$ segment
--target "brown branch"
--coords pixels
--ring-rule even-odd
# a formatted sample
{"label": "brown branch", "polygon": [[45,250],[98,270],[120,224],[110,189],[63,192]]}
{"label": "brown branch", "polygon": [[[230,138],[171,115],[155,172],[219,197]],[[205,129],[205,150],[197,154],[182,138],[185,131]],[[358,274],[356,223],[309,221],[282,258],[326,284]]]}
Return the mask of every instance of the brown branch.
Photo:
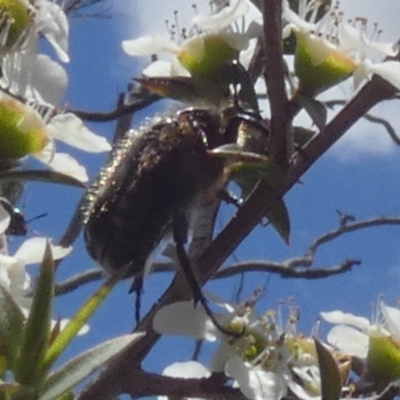
{"label": "brown branch", "polygon": [[353,266],[362,264],[359,260],[345,260],[343,263],[337,266],[329,267],[325,267],[314,269],[306,269],[298,270],[292,267],[287,263],[259,261],[250,261],[234,264],[217,272],[213,279],[219,279],[231,277],[235,275],[250,272],[257,272],[274,273],[278,274],[283,278],[292,278],[317,279],[326,278],[330,276],[339,274],[350,271]]}
{"label": "brown branch", "polygon": [[134,371],[135,379],[127,381],[124,388],[124,392],[130,394],[132,398],[156,396],[161,395],[176,398],[196,397],[205,398],[213,400],[243,400],[244,398],[239,389],[235,389],[225,385],[227,377],[223,374],[214,374],[207,378],[198,379],[192,378],[188,379],[176,378],[149,373],[139,369]]}
{"label": "brown branch", "polygon": [[126,105],[124,104],[120,104],[113,110],[105,112],[93,112],[82,110],[67,109],[67,111],[72,112],[80,118],[85,121],[100,122],[107,122],[112,121],[126,115],[128,115],[143,109],[159,100],[160,98],[158,95],[150,93],[146,93],[145,97],[140,98],[136,101],[131,104]]}
{"label": "brown branch", "polygon": [[[389,135],[392,140],[399,146],[400,146],[400,138],[393,126],[385,119],[368,113],[363,116],[363,118],[364,118],[370,122],[377,124],[382,125]],[[337,105],[344,105],[347,103],[343,100],[332,100],[330,101],[324,102],[324,103],[327,107],[332,108]]]}
{"label": "brown branch", "polygon": [[286,93],[284,76],[286,68],[284,62],[282,44],[282,0],[264,0],[262,9],[264,32],[264,43],[265,65],[264,74],[270,103],[271,117],[270,154],[275,162],[286,169],[292,151],[291,147],[291,133],[292,117],[288,117],[293,114],[290,110],[290,104]]}

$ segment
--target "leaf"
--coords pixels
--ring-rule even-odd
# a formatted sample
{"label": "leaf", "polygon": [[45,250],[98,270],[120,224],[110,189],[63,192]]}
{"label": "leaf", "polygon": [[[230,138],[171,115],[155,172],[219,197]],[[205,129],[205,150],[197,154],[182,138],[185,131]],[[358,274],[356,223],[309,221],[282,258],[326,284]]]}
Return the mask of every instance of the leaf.
{"label": "leaf", "polygon": [[322,103],[310,97],[306,96],[299,96],[299,101],[302,106],[306,110],[313,122],[318,128],[321,132],[325,128],[327,121],[327,113],[326,106]]}
{"label": "leaf", "polygon": [[50,333],[52,306],[52,301],[54,293],[54,265],[49,242],[47,241],[44,255],[33,296],[32,306],[30,312],[23,330],[21,348],[15,372],[16,380],[20,383],[35,386],[42,379],[42,373],[40,366],[48,347]]}
{"label": "leaf", "polygon": [[314,338],[318,360],[319,367],[321,380],[321,388],[322,400],[339,400],[341,393],[341,382],[339,369],[337,364],[331,353],[324,347],[324,345]]}
{"label": "leaf", "polygon": [[37,398],[37,393],[35,389],[29,386],[25,386],[18,383],[14,383],[2,382],[0,385],[0,399],[3,400],[28,400]]}
{"label": "leaf", "polygon": [[107,363],[122,350],[136,341],[145,335],[145,333],[137,333],[124,336],[110,340],[99,345],[74,358],[64,365],[58,370],[51,374],[44,383],[39,400],[54,400],[68,391],[84,379]]}
{"label": "leaf", "polygon": [[289,244],[290,236],[290,220],[287,208],[285,204],[283,199],[280,199],[266,215],[272,225],[285,242],[287,244]]}
{"label": "leaf", "polygon": [[103,301],[111,291],[111,290],[118,281],[115,279],[110,279],[101,286],[86,302],[79,310],[75,316],[70,320],[64,328],[54,340],[47,352],[42,366],[43,370],[48,370],[58,358],[80,330],[87,322]]}
{"label": "leaf", "polygon": [[303,147],[316,133],[315,131],[305,128],[298,126],[294,126],[293,129],[293,139],[296,146]]}
{"label": "leaf", "polygon": [[0,181],[6,181],[10,180],[21,181],[39,181],[49,183],[53,183],[82,188],[86,187],[83,183],[72,177],[58,172],[47,170],[11,170],[13,171],[0,172]]}
{"label": "leaf", "polygon": [[0,341],[2,350],[6,358],[9,367],[12,369],[14,368],[17,355],[18,355],[24,323],[24,317],[21,310],[8,291],[0,285]]}

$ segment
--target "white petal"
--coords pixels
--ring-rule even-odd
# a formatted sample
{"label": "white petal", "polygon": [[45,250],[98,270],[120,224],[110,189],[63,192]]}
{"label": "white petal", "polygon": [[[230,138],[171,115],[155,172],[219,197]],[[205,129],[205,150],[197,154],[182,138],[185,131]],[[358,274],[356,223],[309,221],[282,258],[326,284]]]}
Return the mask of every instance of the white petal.
{"label": "white petal", "polygon": [[73,157],[68,154],[64,153],[55,153],[50,162],[47,156],[42,157],[43,153],[39,153],[34,156],[41,161],[44,162],[51,168],[58,172],[60,172],[72,177],[73,177],[82,182],[87,182],[89,179],[87,172],[84,166],[80,165]]}
{"label": "white petal", "polygon": [[235,5],[231,5],[223,8],[218,13],[210,15],[211,16],[199,15],[195,16],[192,20],[192,24],[196,25],[205,31],[212,32],[217,32],[222,30],[232,24],[234,21],[248,12],[249,8],[248,4],[243,0],[238,0]]}
{"label": "white petal", "polygon": [[320,315],[328,322],[336,324],[344,324],[348,325],[353,326],[362,330],[367,331],[371,325],[368,319],[361,317],[356,316],[350,313],[345,313],[341,311],[337,310],[336,311],[326,312],[321,312]]}
{"label": "white petal", "polygon": [[[36,238],[31,238],[24,241],[15,254],[15,258],[22,260],[27,264],[33,264],[40,263],[43,259],[44,254],[46,245],[48,238]],[[56,260],[63,258],[67,255],[72,251],[72,246],[64,248],[64,247],[53,245],[50,243],[52,254],[53,259]]]}
{"label": "white petal", "polygon": [[29,90],[26,96],[30,95],[36,99],[35,92],[39,93],[42,100],[55,106],[59,104],[66,90],[68,82],[68,77],[66,72],[62,66],[46,55],[38,54],[36,58],[31,63],[30,68],[31,68],[30,72],[31,76]]}
{"label": "white petal", "polygon": [[141,38],[130,40],[124,40],[122,43],[122,48],[128,55],[133,56],[142,56],[155,54],[164,51],[175,53],[179,52],[180,48],[175,42],[166,37],[168,35],[162,35],[156,34],[156,35],[140,37]]}
{"label": "white petal", "polygon": [[167,77],[171,76],[171,63],[170,61],[162,60],[158,60],[154,62],[153,62],[141,72],[143,75],[149,77]]}
{"label": "white petal", "polygon": [[211,374],[209,370],[202,364],[196,361],[189,361],[185,362],[177,362],[170,365],[163,370],[162,374],[166,376],[174,377],[187,378],[200,378],[209,377]]}
{"label": "white petal", "polygon": [[[208,377],[211,375],[207,368],[198,362],[196,361],[190,361],[186,362],[177,362],[168,366],[163,370],[162,374],[166,376],[172,377],[183,378],[203,378]],[[162,400],[168,400],[168,396],[157,396],[157,399]],[[199,398],[190,398],[196,400],[202,400]]]}
{"label": "white petal", "polygon": [[252,367],[245,363],[238,357],[234,357],[227,363],[225,371],[228,375],[236,379],[242,392],[248,399],[261,400],[280,400],[286,393],[286,388],[284,384],[283,376],[274,372],[266,371]]}
{"label": "white petal", "polygon": [[394,86],[400,91],[400,62],[396,61],[386,61],[386,62],[375,64],[369,64],[367,68],[373,73],[380,75],[384,79]]}
{"label": "white petal", "polygon": [[394,335],[397,339],[398,340],[400,340],[400,310],[397,308],[386,306],[382,300],[380,304],[381,311],[384,317],[389,332]]}
{"label": "white petal", "polygon": [[193,302],[187,302],[175,303],[164,307],[159,311],[157,312],[153,320],[153,327],[158,333],[173,335],[181,335],[190,336],[199,339],[203,339],[209,341],[216,341],[221,335],[220,331],[218,330],[200,305],[194,307]]}
{"label": "white petal", "polygon": [[59,114],[52,118],[50,122],[47,126],[49,133],[52,137],[81,150],[94,153],[107,151],[111,150],[111,146],[105,138],[95,134],[91,131],[83,124],[82,120],[72,113],[62,113],[64,114]]}
{"label": "white petal", "polygon": [[248,48],[249,44],[249,38],[244,34],[233,32],[223,33],[224,40],[227,44],[227,45],[236,50],[241,51],[242,51]]}
{"label": "white petal", "polygon": [[69,62],[68,49],[68,41],[69,27],[68,20],[63,10],[55,3],[44,0],[40,0],[38,6],[38,12],[37,16],[40,32],[43,34],[53,47],[61,61],[65,62]]}
{"label": "white petal", "polygon": [[366,358],[368,350],[369,342],[369,337],[365,334],[351,327],[344,325],[338,325],[333,327],[327,336],[327,341],[341,351],[345,353],[353,356],[357,356],[361,358]]}
{"label": "white petal", "polygon": [[234,349],[228,344],[223,341],[222,341],[213,356],[213,357],[212,361],[210,365],[210,369],[214,372],[224,372],[227,362],[236,354]]}

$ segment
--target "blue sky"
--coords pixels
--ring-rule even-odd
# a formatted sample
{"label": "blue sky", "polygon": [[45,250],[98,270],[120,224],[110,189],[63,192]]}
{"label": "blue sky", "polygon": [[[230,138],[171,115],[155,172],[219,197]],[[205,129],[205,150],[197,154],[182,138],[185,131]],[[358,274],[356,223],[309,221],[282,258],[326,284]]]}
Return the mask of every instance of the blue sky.
{"label": "blue sky", "polygon": [[[394,146],[382,128],[362,121],[358,124],[306,174],[302,180],[286,197],[292,225],[291,243],[287,247],[271,228],[259,227],[250,235],[235,253],[237,260],[264,259],[280,261],[303,254],[307,246],[318,236],[339,226],[336,208],[353,215],[359,220],[380,216],[400,216],[400,185],[398,179],[400,168],[400,148]],[[316,267],[335,265],[347,258],[360,258],[364,263],[347,274],[318,281],[289,280],[252,273],[246,276],[244,297],[250,296],[254,289],[268,281],[258,307],[262,311],[276,307],[278,301],[293,296],[301,311],[300,328],[308,335],[320,311],[339,309],[369,317],[372,303],[383,293],[388,304],[393,305],[399,300],[400,262],[400,227],[378,227],[345,236],[321,249],[316,260]],[[132,59],[121,50],[121,41],[139,36],[144,33],[165,32],[163,20],[172,16],[175,8],[182,10],[182,21],[191,11],[186,2],[164,1],[163,13],[151,11],[158,0],[119,0],[111,2],[111,19],[81,18],[71,20],[70,52],[71,62],[67,67],[70,83],[65,102],[73,108],[97,111],[105,111],[114,107],[118,94],[125,89],[132,76],[139,76],[146,60]],[[21,202],[28,218],[46,212],[48,216],[31,224],[30,229],[42,235],[59,238],[82,192],[78,189],[54,187],[34,183],[27,186]],[[127,293],[129,282],[121,282],[90,323],[92,329],[86,337],[78,338],[71,347],[70,354],[78,352],[104,340],[130,331],[133,323],[134,298]],[[376,20],[384,30],[382,37],[385,41],[400,38],[399,14],[400,4],[397,0],[366,1],[362,0],[347,0],[340,6],[352,17],[361,15],[369,17],[371,30]],[[80,237],[71,256],[62,263],[59,272],[59,280],[93,267],[95,263],[88,257]],[[93,283],[57,300],[56,314],[67,318],[99,284]],[[169,281],[169,276],[150,276],[145,283],[143,314],[160,295]],[[167,352],[161,344],[148,362],[149,368],[159,371],[172,361],[188,359],[190,353],[182,344],[182,354]],[[395,127],[400,128],[397,102],[383,104],[373,110],[373,114],[388,118]],[[106,155],[90,155],[74,152],[77,158],[88,166],[92,179],[105,159]],[[238,277],[213,284],[208,287],[229,299],[238,283]],[[115,126],[111,124],[91,124],[93,130],[111,139]],[[342,98],[350,92],[347,87],[333,94]],[[226,222],[228,211],[222,211],[221,222]],[[177,3],[186,3],[186,12],[180,7]],[[135,117],[135,124],[140,124],[142,117]]]}

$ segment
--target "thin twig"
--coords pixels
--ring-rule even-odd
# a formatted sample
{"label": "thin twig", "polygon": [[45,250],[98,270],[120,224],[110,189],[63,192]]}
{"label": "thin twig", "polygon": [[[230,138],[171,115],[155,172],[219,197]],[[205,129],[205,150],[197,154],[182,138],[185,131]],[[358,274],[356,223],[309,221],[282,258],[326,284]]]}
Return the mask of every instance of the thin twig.
{"label": "thin twig", "polygon": [[127,115],[131,114],[143,109],[159,100],[160,98],[157,94],[147,93],[145,97],[139,99],[133,103],[128,105],[122,104],[119,105],[113,110],[105,112],[93,112],[82,110],[76,110],[72,109],[68,110],[76,115],[83,120],[87,121],[98,122],[107,122],[112,121],[121,117]]}

